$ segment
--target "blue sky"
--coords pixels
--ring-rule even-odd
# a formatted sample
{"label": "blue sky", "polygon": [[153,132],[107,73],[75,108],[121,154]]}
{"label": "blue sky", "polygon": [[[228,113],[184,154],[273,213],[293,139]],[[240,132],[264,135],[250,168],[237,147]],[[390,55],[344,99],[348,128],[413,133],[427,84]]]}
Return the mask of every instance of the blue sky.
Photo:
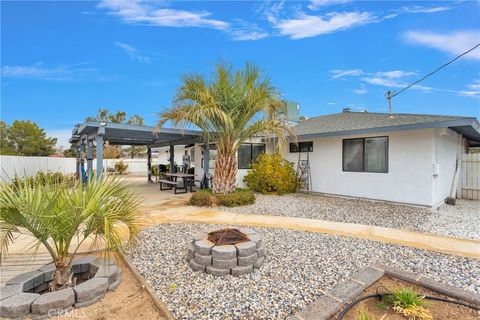
{"label": "blue sky", "polygon": [[[269,2],[241,1],[122,1],[106,0],[98,2],[79,1],[51,2],[1,1],[1,119],[10,123],[16,119],[29,119],[35,121],[63,144],[73,126],[101,107],[143,116],[148,124],[155,124],[158,111],[170,105],[182,75],[188,72],[198,72],[208,75],[214,63],[224,60],[239,68],[247,61],[254,62],[266,71],[285,98],[300,103],[302,115],[311,116],[338,112],[348,106],[355,111],[386,112],[388,107],[384,95],[387,90],[398,90],[480,42],[480,1],[435,2],[431,1],[368,1],[329,0]],[[416,86],[393,99],[393,112],[468,115],[480,118],[480,48]]]}

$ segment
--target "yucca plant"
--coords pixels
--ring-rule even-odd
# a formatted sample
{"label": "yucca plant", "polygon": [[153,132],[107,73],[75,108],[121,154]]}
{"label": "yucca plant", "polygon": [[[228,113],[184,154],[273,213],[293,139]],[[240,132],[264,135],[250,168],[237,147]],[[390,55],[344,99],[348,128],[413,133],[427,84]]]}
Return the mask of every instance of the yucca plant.
{"label": "yucca plant", "polygon": [[139,203],[135,194],[127,188],[125,180],[101,178],[88,180],[87,185],[82,185],[80,181],[73,186],[64,185],[47,181],[43,184],[27,182],[17,185],[2,184],[0,192],[0,258],[4,257],[14,240],[16,235],[23,234],[33,236],[32,247],[36,253],[40,246],[44,246],[51,256],[57,268],[50,286],[50,290],[58,290],[73,285],[71,269],[72,261],[81,245],[85,240],[90,239],[93,245],[101,244],[104,248],[106,254],[121,249],[120,227],[128,228],[130,239],[134,240],[139,230],[140,220],[135,210]]}
{"label": "yucca plant", "polygon": [[175,98],[173,107],[161,113],[158,127],[162,126],[167,121],[172,121],[174,125],[189,125],[202,129],[206,141],[215,142],[217,151],[213,182],[213,190],[217,193],[230,193],[235,191],[237,167],[236,152],[244,142],[251,138],[259,136],[275,137],[280,144],[284,143],[288,136],[294,135],[292,129],[282,121],[276,118],[276,114],[280,111],[285,111],[285,106],[280,102],[278,91],[256,66],[248,63],[242,70],[234,71],[230,65],[224,64],[217,64],[212,78],[207,80],[200,74],[189,74],[185,76]]}

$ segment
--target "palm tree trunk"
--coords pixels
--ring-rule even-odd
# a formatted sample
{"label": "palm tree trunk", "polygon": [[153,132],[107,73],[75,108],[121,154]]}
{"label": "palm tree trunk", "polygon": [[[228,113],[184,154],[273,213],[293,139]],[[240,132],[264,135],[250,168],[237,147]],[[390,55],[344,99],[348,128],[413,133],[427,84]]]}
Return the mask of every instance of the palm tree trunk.
{"label": "palm tree trunk", "polygon": [[213,191],[216,193],[230,193],[235,191],[236,181],[237,165],[237,161],[234,153],[232,154],[222,154],[218,153],[216,158],[215,165],[213,184]]}
{"label": "palm tree trunk", "polygon": [[72,281],[73,275],[71,271],[71,261],[70,257],[65,259],[60,259],[55,261],[56,270],[53,276],[53,280],[50,284],[50,291],[54,291],[63,289],[69,287],[73,285]]}

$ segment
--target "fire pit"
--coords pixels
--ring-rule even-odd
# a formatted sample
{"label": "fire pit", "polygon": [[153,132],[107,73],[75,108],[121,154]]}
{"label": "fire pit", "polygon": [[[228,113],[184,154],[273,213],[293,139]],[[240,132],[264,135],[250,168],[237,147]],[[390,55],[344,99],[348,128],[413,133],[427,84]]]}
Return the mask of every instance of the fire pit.
{"label": "fire pit", "polygon": [[192,269],[196,271],[202,271],[217,276],[246,274],[261,267],[265,259],[265,247],[261,239],[255,231],[245,228],[238,229],[234,228],[227,228],[225,229],[215,230],[208,233],[200,233],[194,236],[191,244],[188,249],[188,254],[187,258]]}

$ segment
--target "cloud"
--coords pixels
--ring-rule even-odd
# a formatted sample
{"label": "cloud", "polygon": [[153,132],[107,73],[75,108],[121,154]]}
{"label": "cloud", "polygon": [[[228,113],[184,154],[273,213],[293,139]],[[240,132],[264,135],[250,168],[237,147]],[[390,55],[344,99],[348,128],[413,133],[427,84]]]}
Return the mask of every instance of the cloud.
{"label": "cloud", "polygon": [[392,70],[394,71],[378,72],[374,74],[381,77],[383,77],[396,79],[398,78],[402,78],[410,76],[414,76],[417,75],[417,72],[408,72],[400,70]]}
{"label": "cloud", "polygon": [[78,65],[74,65],[44,66],[43,63],[37,63],[30,66],[15,65],[13,66],[4,66],[2,69],[2,76],[6,78],[29,79],[47,80],[56,81],[71,81],[80,80],[86,77],[92,76],[97,70],[93,68],[78,67]]}
{"label": "cloud", "polygon": [[429,7],[425,7],[416,5],[416,6],[407,7],[403,7],[401,10],[402,12],[411,13],[434,13],[446,11],[452,9],[449,7],[443,6]]}
{"label": "cloud", "polygon": [[114,44],[119,47],[123,49],[129,56],[131,60],[136,62],[148,64],[152,62],[151,61],[149,57],[140,54],[140,53],[137,49],[130,45],[125,43],[119,42],[115,42]]}
{"label": "cloud", "polygon": [[309,5],[308,6],[309,9],[314,10],[318,9],[319,8],[329,6],[331,5],[344,4],[352,1],[350,0],[311,0]]}
{"label": "cloud", "polygon": [[480,79],[476,79],[472,84],[467,85],[468,90],[462,90],[457,93],[462,96],[476,98],[480,98]]}
{"label": "cloud", "polygon": [[[441,34],[441,33],[414,31],[408,31],[403,36],[404,40],[410,43],[421,45],[439,50],[447,53],[451,55],[457,55],[464,52],[480,42],[480,31],[461,31]],[[465,58],[476,59],[480,59],[480,49],[477,49],[464,56]]]}
{"label": "cloud", "polygon": [[331,79],[339,79],[348,76],[357,76],[362,75],[365,73],[363,71],[359,69],[341,70],[335,69],[337,70],[330,70],[331,76],[332,74]]}
{"label": "cloud", "polygon": [[390,78],[380,77],[365,77],[360,80],[362,80],[370,84],[394,88],[404,87],[404,84]]}
{"label": "cloud", "polygon": [[269,36],[269,34],[257,25],[246,21],[241,19],[234,19],[235,25],[236,26],[232,26],[230,30],[228,31],[232,37],[233,40],[243,41],[250,40],[257,40],[265,38]]}
{"label": "cloud", "polygon": [[375,21],[375,17],[367,12],[345,12],[339,13],[335,12],[322,16],[317,16],[300,13],[296,18],[276,21],[273,27],[277,28],[282,35],[288,36],[292,39],[298,39],[316,36],[349,29],[354,27],[371,23]]}
{"label": "cloud", "polygon": [[209,18],[212,13],[205,11],[198,12],[166,8],[159,6],[154,2],[143,2],[139,0],[132,0],[128,1],[118,0],[102,0],[97,7],[108,10],[110,14],[120,17],[125,23],[140,24],[145,24],[154,26],[173,27],[199,27],[225,30],[229,28],[229,23],[219,20]]}
{"label": "cloud", "polygon": [[362,87],[363,88],[355,89],[354,88],[353,92],[358,95],[363,95],[369,92],[368,91],[366,88]]}

